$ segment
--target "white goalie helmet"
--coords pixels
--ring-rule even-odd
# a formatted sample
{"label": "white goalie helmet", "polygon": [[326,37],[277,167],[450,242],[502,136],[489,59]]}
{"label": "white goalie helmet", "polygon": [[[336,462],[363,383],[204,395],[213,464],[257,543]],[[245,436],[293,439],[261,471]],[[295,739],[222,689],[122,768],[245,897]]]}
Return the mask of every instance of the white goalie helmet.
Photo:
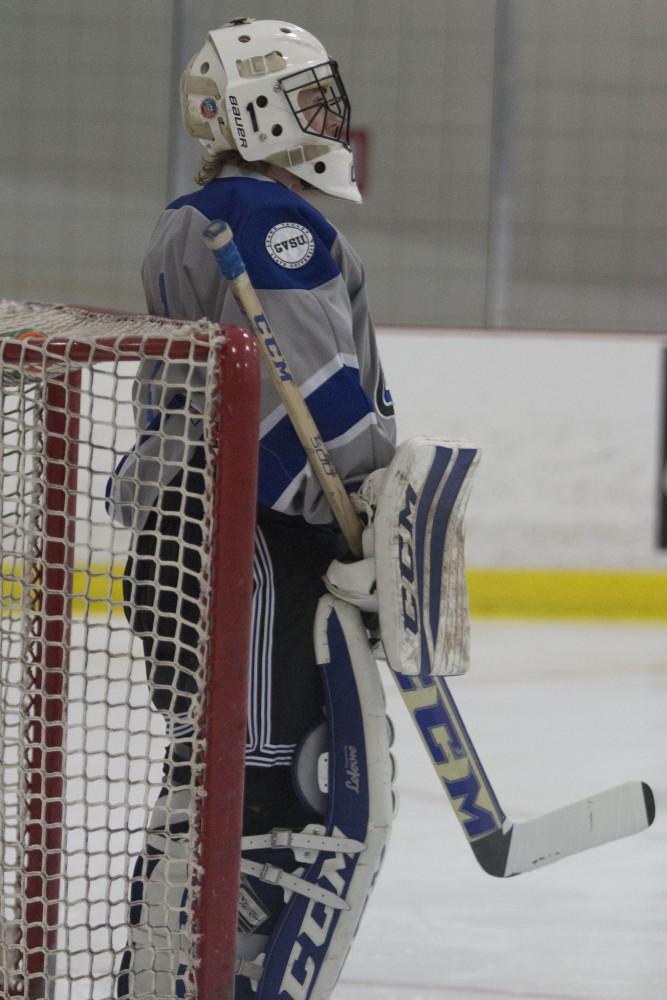
{"label": "white goalie helmet", "polygon": [[209,33],[202,49],[196,54],[181,78],[181,96],[184,124],[189,133],[198,139],[210,154],[235,149],[246,161],[266,161],[284,168],[325,193],[357,202],[362,201],[355,179],[353,158],[349,142],[350,104],[337,66],[314,35],[289,22],[238,18]]}

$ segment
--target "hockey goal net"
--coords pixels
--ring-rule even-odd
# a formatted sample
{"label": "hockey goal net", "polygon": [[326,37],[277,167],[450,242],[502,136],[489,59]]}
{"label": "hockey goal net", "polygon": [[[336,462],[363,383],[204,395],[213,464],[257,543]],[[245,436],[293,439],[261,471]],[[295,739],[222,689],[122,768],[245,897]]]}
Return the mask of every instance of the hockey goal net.
{"label": "hockey goal net", "polygon": [[[146,831],[159,796],[166,824],[180,830],[186,863],[166,862],[160,875],[166,915],[163,927],[146,932],[140,980],[131,963],[122,988],[128,997],[231,999],[239,866],[255,503],[259,376],[254,343],[242,330],[63,306],[2,302],[0,306],[0,507],[2,582],[0,601],[0,997],[94,1000],[115,997],[128,945],[128,922],[141,918],[142,879],[137,876],[137,858],[146,857]],[[195,663],[185,719],[156,709],[147,677],[146,639],[132,626],[132,591],[122,582],[131,541],[155,499],[130,478],[124,501],[124,525],[109,517],[108,484],[113,471],[149,437],[154,494],[187,462],[195,447],[204,457],[201,469],[201,568],[195,585],[200,614],[188,636]],[[191,744],[188,794],[172,806],[163,775],[165,755],[180,725],[180,738]],[[170,605],[176,646],[183,631],[181,594]],[[164,428],[177,407],[181,417]]]}

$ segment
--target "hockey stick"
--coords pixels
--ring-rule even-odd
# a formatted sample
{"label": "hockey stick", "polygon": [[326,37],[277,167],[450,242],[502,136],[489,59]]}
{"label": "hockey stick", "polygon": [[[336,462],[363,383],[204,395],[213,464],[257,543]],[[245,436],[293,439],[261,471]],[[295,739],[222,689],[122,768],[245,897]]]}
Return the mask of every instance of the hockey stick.
{"label": "hockey stick", "polygon": [[[392,671],[400,692],[467,839],[481,867],[492,876],[507,877],[536,869],[568,856],[644,830],[654,821],[655,809],[651,787],[642,782],[630,782],[596,794],[538,818],[522,823],[512,823],[504,814],[464,724],[444,678],[422,675],[410,676]],[[272,376],[274,385],[353,554],[361,555],[361,526],[348,495],[268,323],[227,224],[219,219],[210,223],[203,235],[259,344],[260,354]]]}

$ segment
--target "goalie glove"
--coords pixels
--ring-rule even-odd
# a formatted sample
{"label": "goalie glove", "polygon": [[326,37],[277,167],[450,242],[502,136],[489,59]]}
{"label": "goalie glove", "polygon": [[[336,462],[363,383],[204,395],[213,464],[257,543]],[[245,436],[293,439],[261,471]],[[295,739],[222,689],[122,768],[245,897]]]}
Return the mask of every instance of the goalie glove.
{"label": "goalie glove", "polygon": [[363,534],[364,559],[355,563],[332,562],[324,579],[330,592],[367,612],[379,612],[380,631],[387,661],[394,671],[407,674],[452,675],[464,673],[469,667],[470,626],[464,556],[464,516],[470,492],[472,476],[479,460],[479,450],[472,445],[423,437],[408,440],[398,448],[389,468],[372,473],[352,500],[367,524]]}
{"label": "goalie glove", "polygon": [[352,562],[333,561],[325,575],[325,583],[329,591],[335,596],[357,607],[364,612],[371,614],[378,614],[378,603],[376,581],[375,546],[374,522],[378,499],[381,492],[386,469],[380,469],[371,473],[366,477],[359,490],[351,496],[352,503],[364,526],[362,534],[362,559]]}

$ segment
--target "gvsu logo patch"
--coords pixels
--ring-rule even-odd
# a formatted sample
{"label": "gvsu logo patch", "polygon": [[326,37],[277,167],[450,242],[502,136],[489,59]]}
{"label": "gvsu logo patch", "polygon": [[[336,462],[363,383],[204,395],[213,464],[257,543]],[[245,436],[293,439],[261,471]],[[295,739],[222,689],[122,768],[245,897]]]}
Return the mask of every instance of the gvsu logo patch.
{"label": "gvsu logo patch", "polygon": [[281,266],[290,269],[301,268],[310,261],[315,251],[315,242],[312,233],[305,227],[295,223],[282,223],[270,229],[265,240],[265,247],[272,259]]}

